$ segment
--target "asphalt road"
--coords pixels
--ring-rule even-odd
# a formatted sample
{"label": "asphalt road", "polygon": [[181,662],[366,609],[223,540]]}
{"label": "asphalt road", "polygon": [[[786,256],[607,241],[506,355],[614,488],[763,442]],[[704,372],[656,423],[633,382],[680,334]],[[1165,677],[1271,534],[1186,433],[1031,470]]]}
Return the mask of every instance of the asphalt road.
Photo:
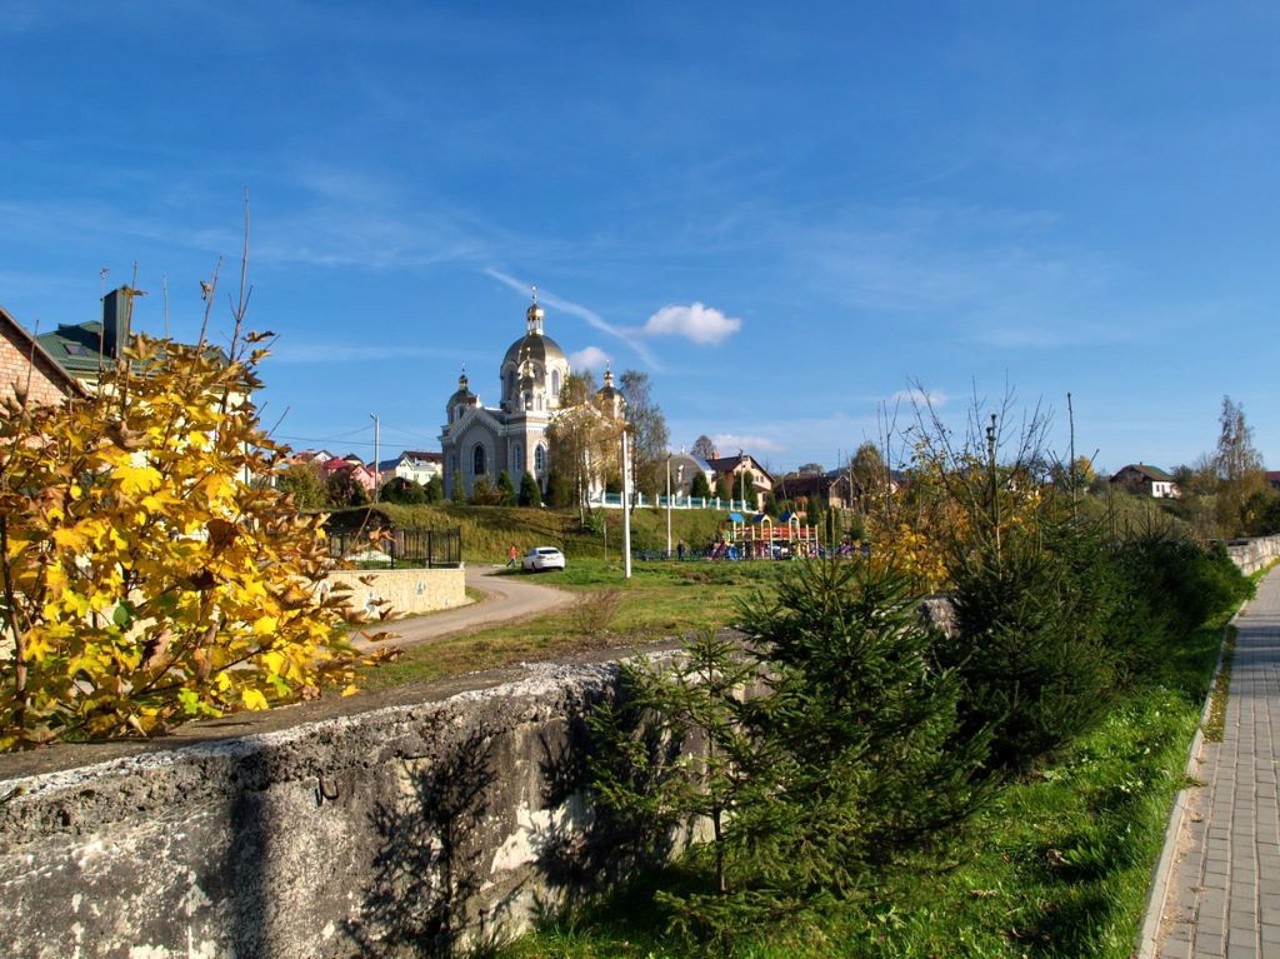
{"label": "asphalt road", "polygon": [[466,567],[465,573],[466,587],[485,593],[484,600],[451,610],[396,620],[384,625],[398,636],[382,645],[401,647],[442,640],[493,626],[515,622],[566,606],[574,600],[574,594],[537,583],[538,574],[497,575],[504,567],[483,565]]}

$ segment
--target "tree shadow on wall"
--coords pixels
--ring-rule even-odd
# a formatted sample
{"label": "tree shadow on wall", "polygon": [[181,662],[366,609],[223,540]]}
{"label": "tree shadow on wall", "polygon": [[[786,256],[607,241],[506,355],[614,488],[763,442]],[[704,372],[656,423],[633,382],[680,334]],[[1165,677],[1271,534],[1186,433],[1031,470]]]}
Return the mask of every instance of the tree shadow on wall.
{"label": "tree shadow on wall", "polygon": [[374,861],[374,875],[365,896],[360,920],[346,922],[345,933],[359,945],[361,956],[454,956],[467,924],[466,902],[478,891],[480,850],[476,832],[487,812],[486,794],[495,778],[491,765],[492,743],[478,731],[474,731],[439,761],[414,770],[393,802],[380,802],[368,815],[380,842]]}
{"label": "tree shadow on wall", "polygon": [[[588,703],[583,712],[567,718],[563,736],[540,736],[543,807],[560,811],[532,838],[538,852],[537,867],[550,893],[537,908],[540,920],[553,920],[589,905],[599,894],[669,861],[676,847],[678,834],[671,822],[660,822],[640,808],[615,808],[603,800],[598,784],[603,781],[623,781],[639,794],[647,794],[681,756],[681,743],[662,738],[628,702],[624,690],[611,708]],[[643,746],[643,762],[617,748],[619,737],[635,740]]]}

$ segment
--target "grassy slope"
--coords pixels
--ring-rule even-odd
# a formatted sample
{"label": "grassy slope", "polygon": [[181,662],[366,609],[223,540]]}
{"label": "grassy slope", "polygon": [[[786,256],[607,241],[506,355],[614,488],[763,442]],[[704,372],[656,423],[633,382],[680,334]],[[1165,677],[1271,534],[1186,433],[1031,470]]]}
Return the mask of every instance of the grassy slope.
{"label": "grassy slope", "polygon": [[[1221,635],[1220,624],[1200,630],[1164,679],[1130,695],[1098,730],[1075,743],[1036,776],[1006,790],[961,839],[946,849],[904,861],[872,879],[867,901],[771,931],[758,942],[741,944],[735,954],[753,959],[869,959],[873,957],[967,957],[989,959],[1032,957],[1130,957],[1143,914],[1152,866],[1159,855],[1169,808],[1182,783],[1187,746],[1196,728]],[[582,922],[553,928],[515,944],[505,955],[520,959],[631,957],[646,959],[695,955],[661,933],[660,919],[637,906],[649,897],[621,894]],[[676,873],[659,881],[682,881]]]}
{"label": "grassy slope", "polygon": [[[506,562],[509,547],[514,544],[522,553],[535,545],[559,546],[569,558],[619,558],[623,518],[620,510],[598,511],[597,528],[584,528],[576,510],[529,509],[516,507],[424,506],[379,505],[378,509],[386,513],[397,526],[431,529],[462,528],[463,558],[469,562]],[[704,547],[712,540],[727,514],[717,510],[672,510],[672,545],[681,540],[691,547]],[[632,550],[665,551],[667,512],[651,507],[632,511]]]}

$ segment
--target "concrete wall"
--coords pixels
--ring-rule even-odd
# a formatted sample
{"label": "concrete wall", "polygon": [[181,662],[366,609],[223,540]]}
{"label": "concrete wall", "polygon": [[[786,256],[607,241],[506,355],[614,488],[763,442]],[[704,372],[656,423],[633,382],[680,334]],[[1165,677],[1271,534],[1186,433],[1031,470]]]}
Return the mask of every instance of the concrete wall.
{"label": "concrete wall", "polygon": [[1226,547],[1229,556],[1245,575],[1249,575],[1265,567],[1280,557],[1280,536],[1273,536],[1231,541]]}
{"label": "concrete wall", "polygon": [[374,613],[380,600],[388,601],[395,615],[413,615],[460,607],[468,602],[465,590],[465,570],[460,568],[426,569],[401,569],[336,571],[330,574],[330,579],[351,588],[350,600],[353,607]]}
{"label": "concrete wall", "polygon": [[505,938],[525,928],[533,916],[573,899],[626,863],[624,837],[595,817],[583,800],[584,704],[612,692],[615,670],[608,664],[530,667],[520,680],[435,698],[424,686],[391,691],[395,702],[355,714],[316,719],[315,712],[350,707],[350,700],[230,717],[180,733],[190,742],[66,747],[0,757],[0,954],[45,959],[98,956],[296,959],[428,955],[454,941]]}

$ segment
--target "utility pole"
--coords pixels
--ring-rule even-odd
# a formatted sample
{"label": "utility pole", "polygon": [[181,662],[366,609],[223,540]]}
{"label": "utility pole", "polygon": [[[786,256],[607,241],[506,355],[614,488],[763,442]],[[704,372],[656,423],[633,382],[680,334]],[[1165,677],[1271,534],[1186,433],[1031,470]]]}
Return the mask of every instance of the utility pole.
{"label": "utility pole", "polygon": [[380,422],[378,414],[369,414],[374,423],[374,479],[373,502],[378,502],[381,482],[380,471]]}
{"label": "utility pole", "polygon": [[630,490],[631,486],[629,453],[628,448],[628,429],[624,421],[621,436],[622,468],[623,545],[624,569],[624,579],[630,579],[632,571],[630,514]]}

